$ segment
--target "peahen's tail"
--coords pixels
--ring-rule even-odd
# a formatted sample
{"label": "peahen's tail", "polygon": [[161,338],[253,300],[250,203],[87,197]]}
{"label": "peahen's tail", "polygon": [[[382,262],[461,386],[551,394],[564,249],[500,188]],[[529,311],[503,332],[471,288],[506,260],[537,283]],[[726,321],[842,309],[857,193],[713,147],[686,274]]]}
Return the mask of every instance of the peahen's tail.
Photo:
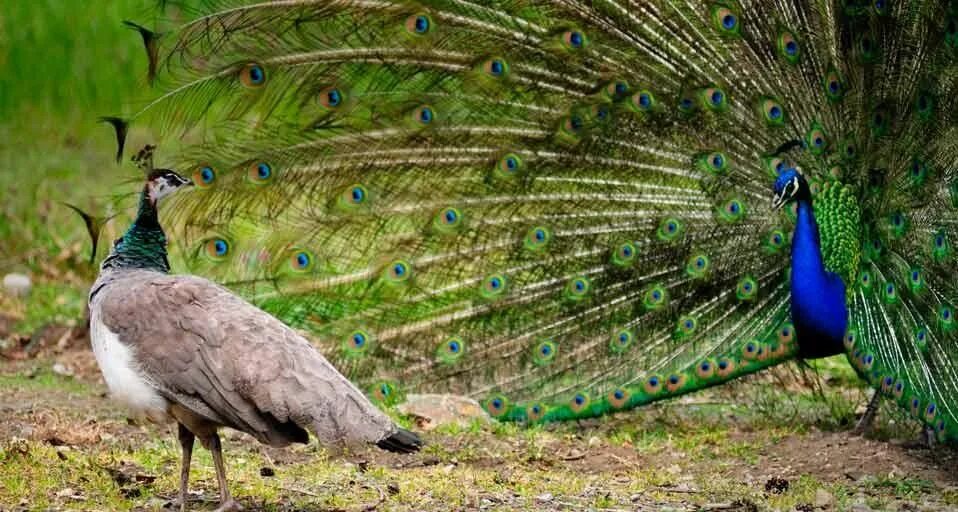
{"label": "peahen's tail", "polygon": [[[933,2],[786,1],[470,0],[275,0],[258,2],[212,1],[196,19],[162,36],[145,35],[160,94],[131,119],[167,130],[186,144],[175,165],[191,170],[199,189],[177,201],[174,243],[182,244],[191,270],[226,281],[287,321],[318,334],[335,365],[386,402],[406,391],[442,391],[477,395],[495,417],[535,421],[593,416],[710,386],[795,357],[798,347],[788,314],[789,235],[795,212],[770,210],[770,184],[781,170],[799,164],[812,184],[825,261],[848,285],[858,358],[867,353],[871,373],[892,375],[923,407],[936,402],[943,431],[954,428],[958,391],[951,317],[930,320],[956,293],[949,242],[956,227],[949,186],[956,154],[953,49],[958,43],[954,9]],[[897,301],[869,291],[872,283],[900,282]],[[909,286],[903,268],[922,267],[919,287]],[[914,337],[927,320],[923,353]],[[906,228],[896,228],[893,212],[904,214]]]}

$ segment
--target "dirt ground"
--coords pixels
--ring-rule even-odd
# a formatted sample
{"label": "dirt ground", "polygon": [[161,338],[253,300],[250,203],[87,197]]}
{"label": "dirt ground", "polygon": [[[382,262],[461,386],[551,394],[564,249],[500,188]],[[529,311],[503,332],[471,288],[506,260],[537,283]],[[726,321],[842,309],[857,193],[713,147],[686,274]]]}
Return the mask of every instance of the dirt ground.
{"label": "dirt ground", "polygon": [[[314,444],[283,449],[264,448],[243,433],[227,432],[224,438],[231,488],[247,510],[371,511],[376,510],[801,510],[958,510],[958,452],[948,448],[930,449],[912,438],[872,439],[851,435],[846,427],[823,429],[820,421],[807,419],[806,405],[795,406],[795,413],[769,414],[754,404],[737,407],[733,401],[773,382],[757,380],[739,387],[663,404],[601,420],[533,428],[478,422],[423,432],[428,447],[420,454],[401,456],[365,449],[333,454]],[[0,364],[0,510],[173,510],[178,482],[179,449],[170,426],[136,424],[108,399],[91,354],[81,343],[63,342],[65,331],[51,333],[63,350],[41,351],[29,358],[8,354]],[[218,496],[211,460],[203,449],[195,455],[190,506],[195,510],[213,510]]]}

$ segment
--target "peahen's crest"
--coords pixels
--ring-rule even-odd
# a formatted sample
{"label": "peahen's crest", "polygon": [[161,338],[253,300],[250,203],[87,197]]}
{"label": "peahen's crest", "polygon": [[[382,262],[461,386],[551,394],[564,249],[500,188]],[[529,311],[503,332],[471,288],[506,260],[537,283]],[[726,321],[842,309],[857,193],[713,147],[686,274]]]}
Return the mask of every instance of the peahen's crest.
{"label": "peahen's crest", "polygon": [[373,396],[388,402],[409,391],[457,392],[479,397],[493,416],[510,419],[547,420],[594,416],[709,386],[793,358],[799,346],[789,309],[791,233],[800,213],[796,201],[773,210],[769,190],[787,191],[791,169],[801,168],[814,205],[821,260],[842,279],[850,318],[844,344],[862,374],[944,435],[958,435],[958,394],[953,241],[956,235],[956,96],[957,9],[945,2],[598,1],[430,1],[292,0],[276,2],[211,1],[208,12],[159,38],[145,35],[160,94],[133,118],[185,140],[176,168],[190,172],[198,190],[177,200],[174,243],[182,244],[191,270],[219,278],[292,324],[313,332],[335,364]]}

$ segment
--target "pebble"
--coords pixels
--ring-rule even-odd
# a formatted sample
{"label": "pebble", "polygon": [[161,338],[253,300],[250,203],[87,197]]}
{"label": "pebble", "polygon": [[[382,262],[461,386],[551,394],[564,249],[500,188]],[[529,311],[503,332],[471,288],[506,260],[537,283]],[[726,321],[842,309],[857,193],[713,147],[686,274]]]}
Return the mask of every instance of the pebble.
{"label": "pebble", "polygon": [[834,496],[826,490],[820,488],[816,490],[813,505],[818,508],[825,508],[829,507],[834,504],[835,500]]}
{"label": "pebble", "polygon": [[418,427],[423,430],[431,430],[441,425],[448,424],[453,424],[467,425],[475,419],[485,422],[490,421],[488,415],[478,402],[470,398],[452,395],[432,394],[411,394],[407,396],[406,401],[398,406],[398,410],[403,414],[415,417]]}
{"label": "pebble", "polygon": [[73,377],[74,373],[73,369],[61,363],[56,363],[52,366],[52,370],[55,374],[67,377]]}
{"label": "pebble", "polygon": [[3,289],[9,294],[15,297],[22,297],[28,295],[31,289],[32,285],[30,277],[24,274],[15,273],[11,273],[4,276],[3,281]]}

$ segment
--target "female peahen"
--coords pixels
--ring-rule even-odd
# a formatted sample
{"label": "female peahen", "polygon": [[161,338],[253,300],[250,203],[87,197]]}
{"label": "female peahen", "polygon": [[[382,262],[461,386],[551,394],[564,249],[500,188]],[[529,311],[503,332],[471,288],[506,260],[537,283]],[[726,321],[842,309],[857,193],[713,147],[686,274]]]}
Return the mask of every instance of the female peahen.
{"label": "female peahen", "polygon": [[225,426],[245,432],[262,442],[276,447],[308,442],[307,429],[328,445],[358,442],[374,444],[385,450],[402,453],[417,452],[423,444],[417,435],[397,426],[331,365],[301,335],[224,288],[205,279],[186,275],[169,275],[165,236],[157,211],[159,202],[193,183],[169,169],[152,169],[152,147],[137,155],[148,172],[135,221],[110,251],[89,294],[90,325],[93,351],[112,396],[138,415],[157,422],[176,421],[182,452],[180,487],[180,511],[186,511],[190,462],[196,437],[212,454],[221,497],[220,512],[243,509],[229,494],[218,429]]}
{"label": "female peahen", "polygon": [[199,189],[176,199],[174,229],[190,269],[219,279],[290,323],[314,332],[341,371],[386,403],[409,391],[443,391],[479,396],[492,416],[508,420],[543,421],[595,416],[712,386],[790,359],[846,353],[861,375],[923,420],[941,439],[958,437],[958,349],[952,305],[958,296],[951,246],[958,230],[958,132],[955,128],[958,8],[950,3],[890,1],[504,0],[277,0],[260,2],[212,1],[192,20],[161,35],[139,26],[159,95],[126,121],[114,120],[122,139],[130,120],[162,130],[185,146],[171,161],[191,173]]}

